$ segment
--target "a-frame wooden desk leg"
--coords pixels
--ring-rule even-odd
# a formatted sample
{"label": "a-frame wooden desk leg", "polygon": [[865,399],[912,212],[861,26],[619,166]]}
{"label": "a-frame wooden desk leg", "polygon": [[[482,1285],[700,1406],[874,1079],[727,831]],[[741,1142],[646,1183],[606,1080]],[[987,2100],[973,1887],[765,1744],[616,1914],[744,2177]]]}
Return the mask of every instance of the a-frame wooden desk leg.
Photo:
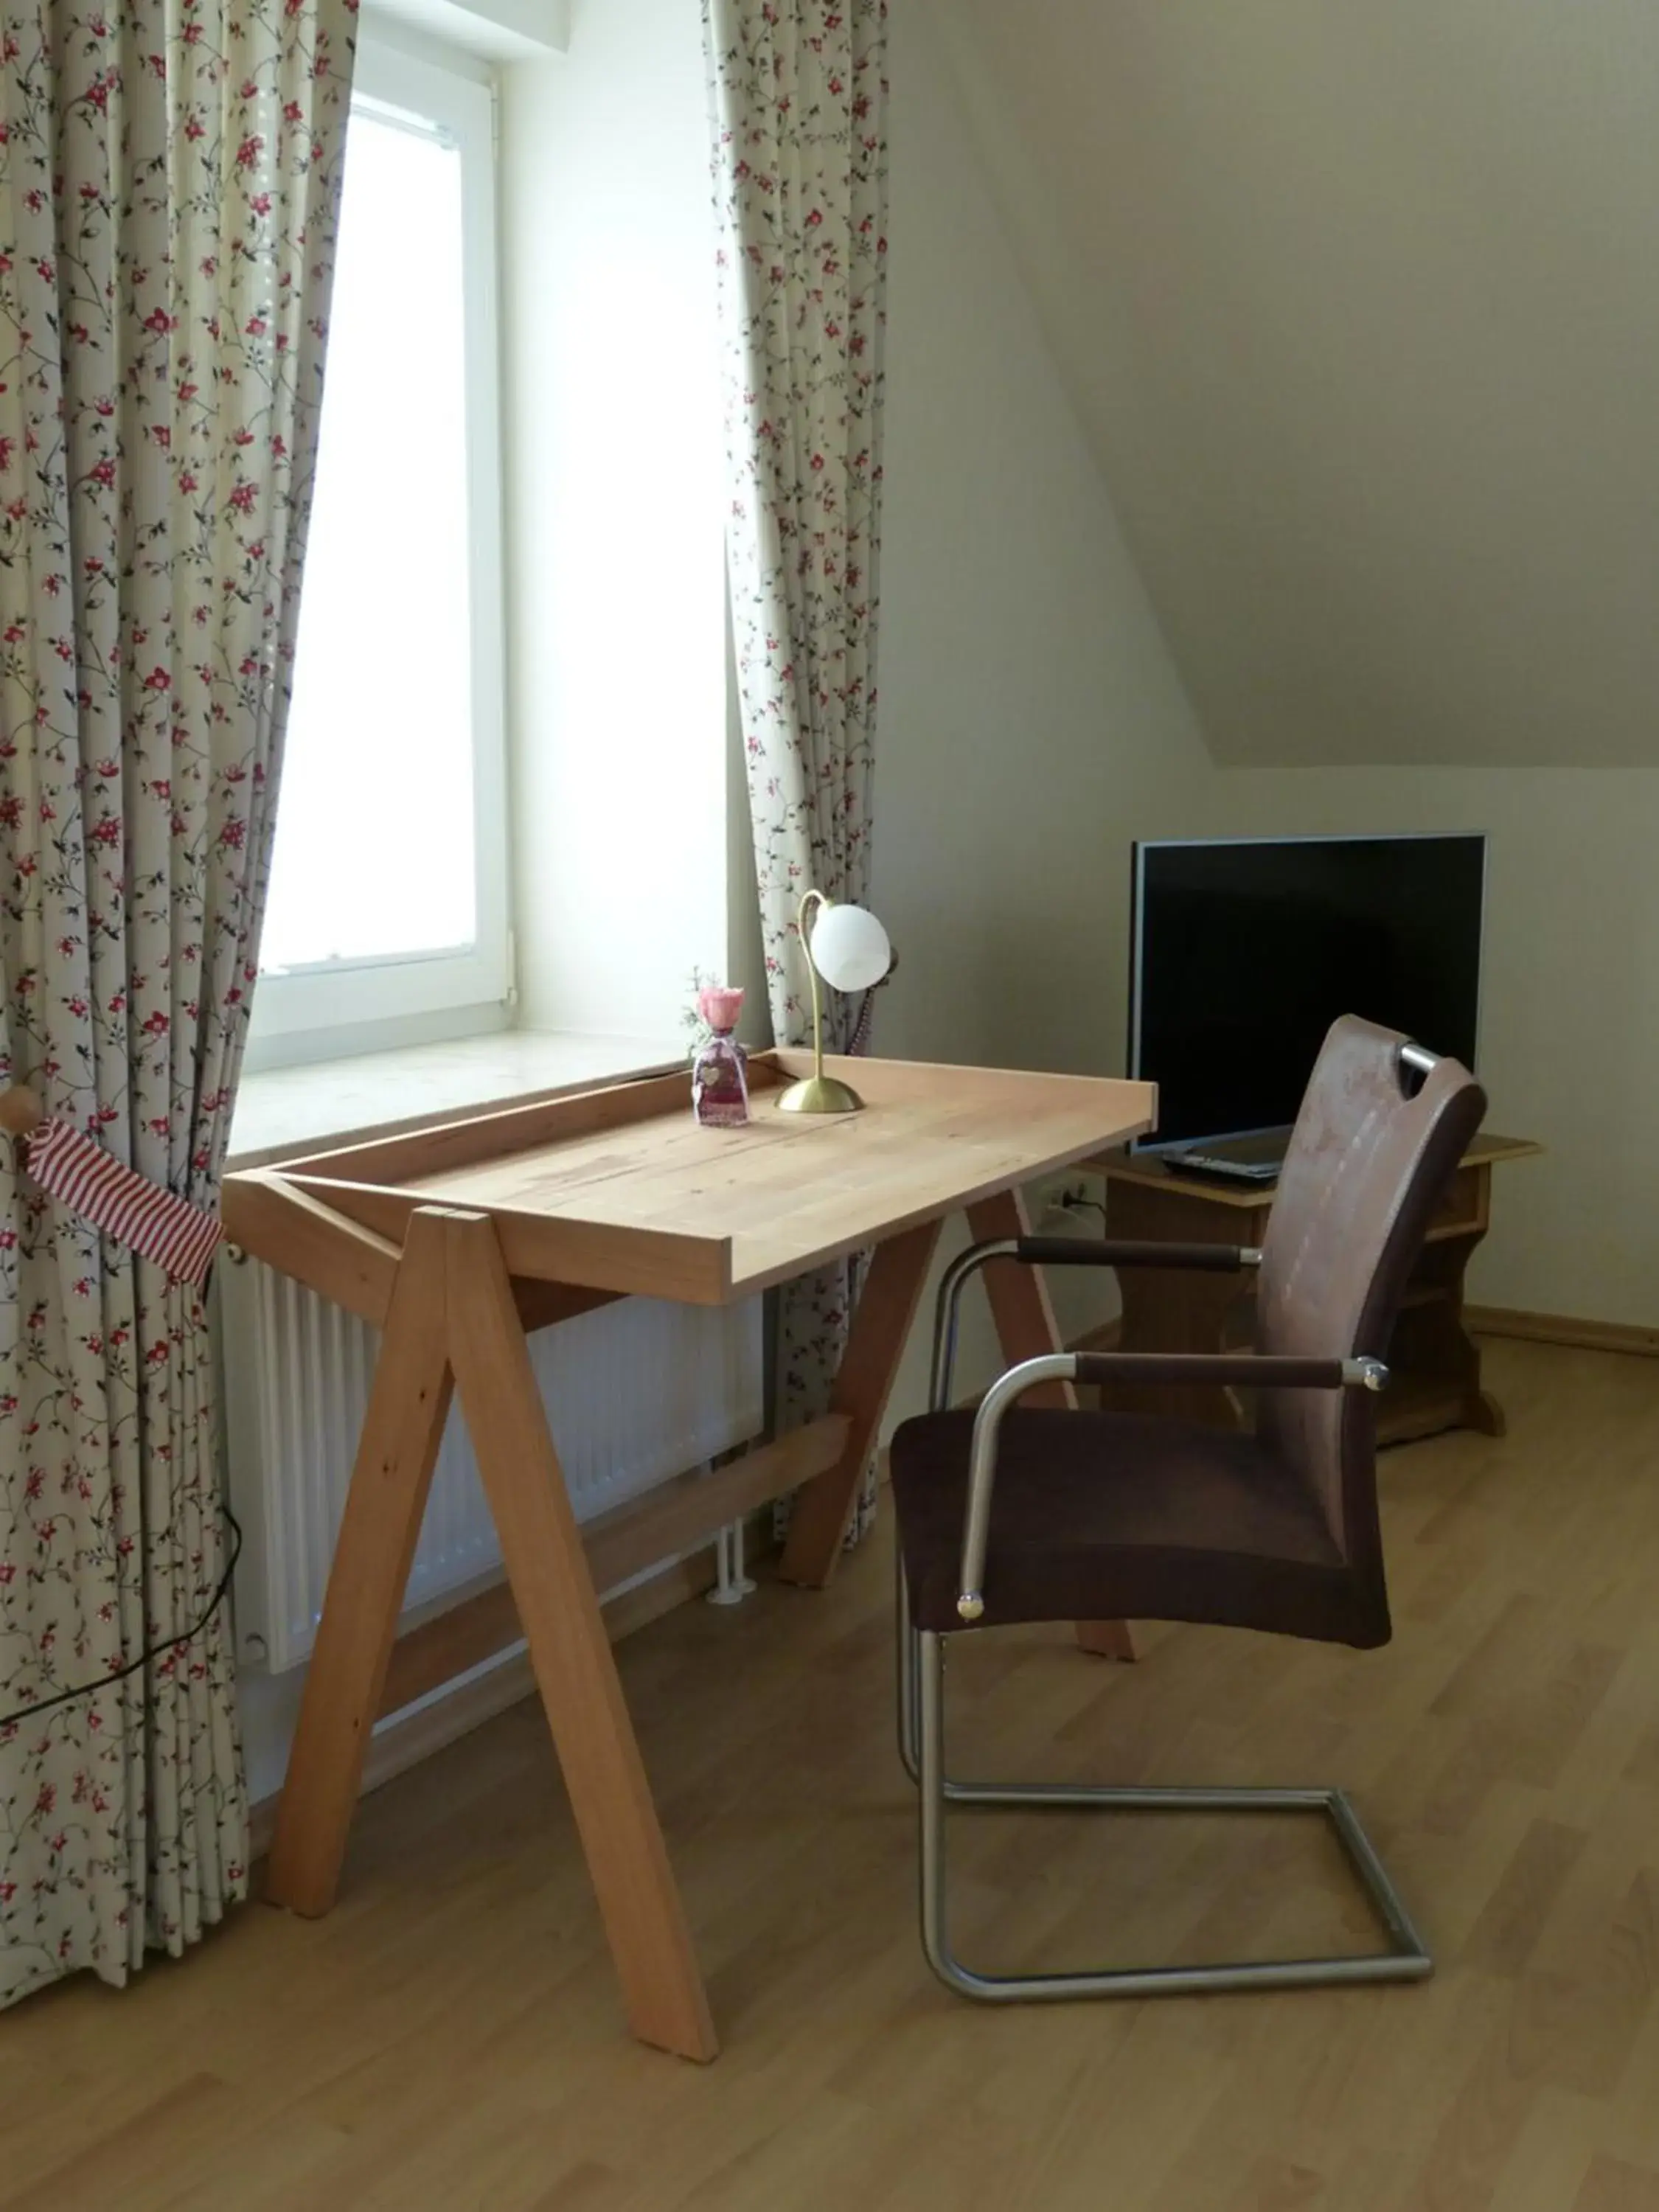
{"label": "a-frame wooden desk leg", "polygon": [[451,1395],[452,1378],[447,1348],[446,1251],[441,1218],[420,1211],[413,1216],[395,1281],[283,1789],[265,1879],[266,1897],[310,1917],[326,1913],[334,1901],[350,1824]]}
{"label": "a-frame wooden desk leg", "polygon": [[720,2048],[684,1916],[495,1230],[488,1215],[447,1213],[448,1344],[458,1389],[623,1990],[629,2027],[641,2040],[695,2060],[712,2060]]}
{"label": "a-frame wooden desk leg", "polygon": [[[991,1262],[984,1271],[986,1288],[1003,1354],[1011,1364],[1063,1350],[1046,1285],[1039,1270],[1010,1262]],[[1015,1239],[1032,1233],[1022,1193],[1015,1188],[980,1202],[968,1210],[969,1225],[976,1242]],[[1129,1624],[1121,1621],[1076,1623],[1076,1638],[1081,1649],[1095,1655],[1132,1662],[1136,1656]],[[1070,1383],[1047,1383],[1031,1390],[1021,1402],[1032,1406],[1076,1407],[1076,1393]]]}
{"label": "a-frame wooden desk leg", "polygon": [[875,1249],[831,1394],[830,1411],[851,1418],[847,1449],[836,1465],[803,1486],[798,1493],[779,1570],[781,1579],[811,1587],[825,1586],[836,1570],[857,1489],[877,1443],[881,1423],[923,1290],[941,1225],[937,1220],[890,1237]]}

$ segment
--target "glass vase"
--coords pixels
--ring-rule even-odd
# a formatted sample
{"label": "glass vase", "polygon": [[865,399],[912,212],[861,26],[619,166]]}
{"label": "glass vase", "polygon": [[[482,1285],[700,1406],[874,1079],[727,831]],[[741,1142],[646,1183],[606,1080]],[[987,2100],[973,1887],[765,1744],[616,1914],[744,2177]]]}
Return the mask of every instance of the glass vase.
{"label": "glass vase", "polygon": [[740,1015],[744,994],[741,988],[710,987],[698,993],[698,1009],[712,1034],[696,1055],[692,1073],[693,1113],[700,1124],[708,1127],[740,1127],[750,1121],[745,1050],[732,1034]]}

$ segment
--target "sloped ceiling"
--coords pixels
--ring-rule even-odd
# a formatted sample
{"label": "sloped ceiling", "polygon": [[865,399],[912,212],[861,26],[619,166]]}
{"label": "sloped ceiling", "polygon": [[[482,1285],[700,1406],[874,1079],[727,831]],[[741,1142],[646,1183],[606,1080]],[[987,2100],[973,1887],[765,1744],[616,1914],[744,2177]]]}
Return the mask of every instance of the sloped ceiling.
{"label": "sloped ceiling", "polygon": [[999,206],[1216,757],[1228,763],[1659,763],[1659,20],[1651,0],[932,0]]}

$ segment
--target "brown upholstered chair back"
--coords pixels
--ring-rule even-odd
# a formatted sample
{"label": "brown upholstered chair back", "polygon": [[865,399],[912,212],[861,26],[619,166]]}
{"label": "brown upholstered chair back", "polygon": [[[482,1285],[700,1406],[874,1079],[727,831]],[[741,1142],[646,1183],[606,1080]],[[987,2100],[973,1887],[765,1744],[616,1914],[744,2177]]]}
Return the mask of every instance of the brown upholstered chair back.
{"label": "brown upholstered chair back", "polygon": [[[1408,1277],[1447,1186],[1486,1112],[1485,1094],[1461,1063],[1443,1058],[1420,1079],[1401,1060],[1405,1038],[1354,1017],[1340,1018],[1329,1031],[1305,1093],[1273,1200],[1260,1273],[1257,1347],[1261,1353],[1384,1359]],[[1339,1548],[1386,1614],[1374,1466],[1376,1396],[1367,1391],[1262,1393],[1257,1418],[1261,1437],[1294,1468],[1320,1504]]]}

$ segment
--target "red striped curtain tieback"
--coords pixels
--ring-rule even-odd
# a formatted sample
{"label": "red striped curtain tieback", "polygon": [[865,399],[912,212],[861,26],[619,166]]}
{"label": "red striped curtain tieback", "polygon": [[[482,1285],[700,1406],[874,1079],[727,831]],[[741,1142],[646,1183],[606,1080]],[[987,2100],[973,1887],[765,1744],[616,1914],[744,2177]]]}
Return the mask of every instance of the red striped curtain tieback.
{"label": "red striped curtain tieback", "polygon": [[40,1121],[27,1134],[27,1170],[37,1186],[101,1231],[162,1267],[173,1279],[202,1285],[222,1231],[218,1218],[123,1164],[94,1139],[65,1118],[55,1117]]}

